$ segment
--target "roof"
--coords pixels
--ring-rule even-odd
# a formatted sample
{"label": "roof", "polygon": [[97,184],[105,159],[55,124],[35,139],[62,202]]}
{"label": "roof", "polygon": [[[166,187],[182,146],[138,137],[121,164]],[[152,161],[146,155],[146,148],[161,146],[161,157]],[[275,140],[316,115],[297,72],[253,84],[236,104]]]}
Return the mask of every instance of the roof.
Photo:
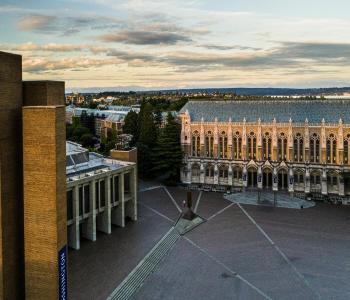
{"label": "roof", "polygon": [[279,122],[288,122],[291,118],[293,122],[302,123],[308,118],[309,123],[321,123],[323,118],[326,123],[338,123],[340,118],[345,123],[350,123],[350,99],[316,100],[308,100],[293,99],[289,100],[244,100],[222,101],[190,101],[181,109],[180,113],[188,112],[192,122],[198,122],[203,118],[205,122],[214,122],[216,117],[219,122],[227,122],[231,118],[232,122],[242,122],[245,118],[247,122],[255,122],[260,118],[262,122],[272,122],[274,118]]}

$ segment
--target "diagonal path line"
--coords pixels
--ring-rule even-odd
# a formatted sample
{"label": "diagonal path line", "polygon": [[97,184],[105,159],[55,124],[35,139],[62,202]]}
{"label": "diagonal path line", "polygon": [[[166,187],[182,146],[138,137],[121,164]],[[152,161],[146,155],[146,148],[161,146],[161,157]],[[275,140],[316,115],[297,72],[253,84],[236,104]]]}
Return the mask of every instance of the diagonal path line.
{"label": "diagonal path line", "polygon": [[208,221],[212,219],[218,215],[222,213],[229,208],[234,205],[236,204],[234,203],[232,203],[230,204],[214,214],[215,215],[210,216],[207,220]]}
{"label": "diagonal path line", "polygon": [[198,196],[196,204],[194,209],[194,213],[196,213],[199,205],[200,199],[201,201],[202,193],[203,193],[201,190]]}
{"label": "diagonal path line", "polygon": [[253,217],[238,203],[236,203],[238,206],[242,211],[248,218],[257,228],[264,236],[288,264],[294,271],[303,283],[320,299],[321,299],[321,295],[315,290],[312,287],[308,281],[298,270],[295,266],[279,247],[278,247],[268,235],[262,228],[259,224],[257,224]]}
{"label": "diagonal path line", "polygon": [[138,190],[138,192],[143,192],[152,190],[160,188],[163,188],[163,186],[161,185],[157,186],[153,186],[145,188]]}
{"label": "diagonal path line", "polygon": [[165,186],[163,186],[164,191],[168,194],[169,198],[171,199],[173,203],[176,207],[179,212],[182,213],[182,210],[181,209],[173,197]]}
{"label": "diagonal path line", "polygon": [[147,205],[139,201],[138,203],[139,205],[144,207],[150,210],[156,214],[169,221],[173,223],[174,223],[174,220],[171,219],[158,211]]}
{"label": "diagonal path line", "polygon": [[246,284],[266,299],[272,300],[272,298],[267,295],[262,291],[251,283],[236,272],[234,271],[219,260],[210,254],[204,249],[191,240],[185,236],[182,237],[186,240],[200,251],[216,263],[222,267],[234,276],[236,277]]}

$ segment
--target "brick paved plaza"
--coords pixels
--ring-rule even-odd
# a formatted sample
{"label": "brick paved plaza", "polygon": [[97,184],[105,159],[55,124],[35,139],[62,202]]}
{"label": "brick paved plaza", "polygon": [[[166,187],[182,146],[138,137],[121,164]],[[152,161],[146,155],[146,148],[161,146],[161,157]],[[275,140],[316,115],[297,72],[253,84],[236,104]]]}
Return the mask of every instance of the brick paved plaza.
{"label": "brick paved plaza", "polygon": [[[350,287],[348,283],[350,276],[350,207],[338,206],[317,203],[315,207],[300,210],[251,205],[236,204],[224,199],[222,193],[193,192],[193,207],[207,221],[178,239],[175,245],[144,282],[140,289],[134,295],[134,299],[269,299],[350,299]],[[160,187],[143,191],[146,185],[141,183],[139,197],[139,220],[134,223],[130,221],[124,229],[114,227],[111,235],[99,234],[96,242],[82,240],[81,251],[69,251],[69,299],[106,299],[173,225],[179,215],[179,211],[186,196],[186,190],[171,187],[164,189]],[[147,187],[158,186],[149,183]]]}

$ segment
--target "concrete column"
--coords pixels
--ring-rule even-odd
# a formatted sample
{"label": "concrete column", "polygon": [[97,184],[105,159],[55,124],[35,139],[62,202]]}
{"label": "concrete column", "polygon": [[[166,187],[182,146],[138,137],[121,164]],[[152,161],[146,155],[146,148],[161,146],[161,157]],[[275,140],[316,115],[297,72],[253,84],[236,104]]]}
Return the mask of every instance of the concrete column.
{"label": "concrete column", "polygon": [[293,193],[294,191],[294,172],[292,168],[290,168],[289,171],[288,189],[289,192]]}
{"label": "concrete column", "polygon": [[130,182],[131,188],[130,186],[132,197],[132,199],[127,202],[125,206],[125,215],[131,219],[132,221],[136,221],[137,219],[137,184],[136,167],[131,171],[130,176]]}
{"label": "concrete column", "polygon": [[109,234],[111,233],[111,205],[110,201],[111,197],[111,191],[110,176],[108,176],[105,180],[105,205],[104,210],[103,212],[99,214],[98,218],[97,227],[98,230],[104,233]]}
{"label": "concrete column", "polygon": [[95,183],[96,185],[96,180],[94,180],[90,182],[90,189],[89,187],[90,195],[90,216],[86,219],[85,219],[83,224],[82,227],[82,236],[87,239],[92,241],[96,241],[96,210],[95,212],[96,207],[95,202],[96,204],[96,190]]}
{"label": "concrete column", "polygon": [[112,211],[112,224],[115,225],[122,227],[125,227],[125,210],[124,191],[124,174],[122,173],[120,174],[119,175],[119,201],[118,206],[115,207]]}
{"label": "concrete column", "polygon": [[323,170],[321,182],[322,195],[326,195],[328,194],[327,185],[327,175],[326,170]]}
{"label": "concrete column", "polygon": [[262,189],[263,188],[262,177],[262,170],[261,166],[258,167],[257,176],[257,183],[258,189]]}
{"label": "concrete column", "polygon": [[68,227],[68,243],[69,247],[74,248],[72,249],[79,250],[80,248],[80,238],[79,217],[79,188],[80,187],[76,186],[73,189],[73,224]]}

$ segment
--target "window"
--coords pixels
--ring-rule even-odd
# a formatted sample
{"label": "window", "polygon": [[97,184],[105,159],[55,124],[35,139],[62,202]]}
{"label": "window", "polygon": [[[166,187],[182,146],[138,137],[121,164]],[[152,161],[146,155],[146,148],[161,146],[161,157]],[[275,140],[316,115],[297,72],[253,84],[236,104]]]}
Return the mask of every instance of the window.
{"label": "window", "polygon": [[347,135],[347,136],[344,141],[344,145],[343,160],[344,164],[349,164],[349,147],[350,135]]}
{"label": "window", "polygon": [[99,201],[100,195],[99,190],[100,190],[99,186],[99,182],[97,181],[95,184],[95,209],[98,209],[99,207]]}
{"label": "window", "polygon": [[194,156],[196,157],[200,156],[200,136],[198,132],[199,131],[194,131],[194,133],[192,135],[192,156]]}
{"label": "window", "polygon": [[90,186],[88,185],[84,185],[83,189],[84,199],[84,213],[89,213],[90,211]]}
{"label": "window", "polygon": [[239,132],[236,132],[233,138],[233,158],[236,160],[242,159],[242,151],[241,153],[242,145],[242,139]]}
{"label": "window", "polygon": [[271,138],[269,134],[270,133],[265,133],[263,140],[262,150],[263,154],[263,160],[271,160]]}
{"label": "window", "polygon": [[210,165],[208,167],[207,165],[206,172],[206,177],[213,178],[214,176],[214,167]]}
{"label": "window", "polygon": [[335,134],[330,134],[328,138],[327,139],[326,149],[327,157],[327,163],[333,164],[336,163],[336,139],[334,135]]}
{"label": "window", "polygon": [[82,216],[83,212],[83,187],[81,187],[83,186],[79,187],[79,216]]}
{"label": "window", "polygon": [[220,136],[219,139],[219,157],[222,158],[226,158],[228,157],[227,152],[227,136],[225,132],[226,131],[223,131]]}
{"label": "window", "polygon": [[213,157],[214,155],[213,148],[214,150],[214,139],[212,134],[211,131],[208,131],[207,136],[206,134],[205,142],[206,156],[209,157]]}
{"label": "window", "polygon": [[248,159],[256,159],[256,150],[257,140],[255,135],[252,131],[247,138],[247,155]]}
{"label": "window", "polygon": [[192,166],[192,176],[197,177],[201,176],[200,175],[200,167],[196,164]]}
{"label": "window", "polygon": [[316,163],[320,161],[320,140],[319,136],[315,133],[311,136],[310,141],[310,162],[312,162]]}
{"label": "window", "polygon": [[278,160],[281,161],[286,160],[287,158],[287,139],[284,133],[281,133],[278,139],[277,148],[278,146]]}
{"label": "window", "polygon": [[228,177],[228,168],[226,166],[222,166],[221,168],[220,166],[219,173],[219,177],[225,179],[229,178]]}
{"label": "window", "polygon": [[126,173],[125,175],[124,173],[124,192],[126,193],[130,193],[130,173]]}
{"label": "window", "polygon": [[304,151],[303,144],[303,138],[301,134],[299,133],[297,133],[294,139],[294,148],[293,146],[294,152],[294,161],[297,162],[303,162],[303,149]]}
{"label": "window", "polygon": [[103,207],[105,206],[105,199],[106,201],[105,196],[106,196],[105,193],[105,182],[106,181],[102,180],[100,182],[100,206]]}
{"label": "window", "polygon": [[119,200],[119,176],[115,176],[113,179],[113,185],[114,199],[113,197],[114,202],[120,201]]}

